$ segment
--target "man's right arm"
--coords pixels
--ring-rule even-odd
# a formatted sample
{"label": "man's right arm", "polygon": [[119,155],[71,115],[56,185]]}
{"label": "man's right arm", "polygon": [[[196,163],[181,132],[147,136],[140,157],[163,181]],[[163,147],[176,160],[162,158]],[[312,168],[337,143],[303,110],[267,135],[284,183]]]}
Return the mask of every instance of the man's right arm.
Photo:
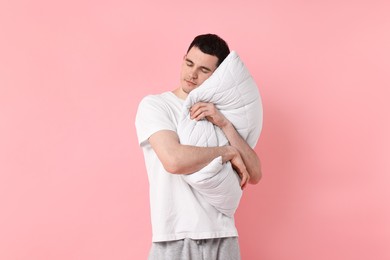
{"label": "man's right arm", "polygon": [[230,161],[235,169],[242,179],[241,186],[245,185],[247,183],[249,176],[248,172],[238,150],[232,146],[210,147],[200,147],[180,144],[179,138],[175,132],[170,130],[162,130],[152,134],[149,138],[149,142],[166,170],[171,173],[176,174],[188,174],[193,173],[201,169],[210,163],[214,159],[221,156],[223,163]]}

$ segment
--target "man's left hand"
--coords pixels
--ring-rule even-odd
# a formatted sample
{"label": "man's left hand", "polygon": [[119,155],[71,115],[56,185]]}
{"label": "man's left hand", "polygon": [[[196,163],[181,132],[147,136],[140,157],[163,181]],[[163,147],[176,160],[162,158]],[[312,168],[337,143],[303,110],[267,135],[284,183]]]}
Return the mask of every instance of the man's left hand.
{"label": "man's left hand", "polygon": [[190,112],[191,119],[197,120],[198,121],[203,119],[207,119],[210,122],[219,127],[222,128],[229,123],[230,123],[226,117],[217,109],[213,103],[202,102],[198,102],[191,107]]}

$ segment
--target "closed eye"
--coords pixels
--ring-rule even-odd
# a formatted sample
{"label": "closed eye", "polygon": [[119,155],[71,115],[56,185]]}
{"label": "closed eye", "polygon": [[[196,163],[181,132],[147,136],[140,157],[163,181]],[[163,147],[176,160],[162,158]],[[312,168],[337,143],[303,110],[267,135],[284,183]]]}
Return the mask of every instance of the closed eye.
{"label": "closed eye", "polygon": [[191,60],[187,59],[186,58],[186,62],[187,66],[193,66],[194,64]]}

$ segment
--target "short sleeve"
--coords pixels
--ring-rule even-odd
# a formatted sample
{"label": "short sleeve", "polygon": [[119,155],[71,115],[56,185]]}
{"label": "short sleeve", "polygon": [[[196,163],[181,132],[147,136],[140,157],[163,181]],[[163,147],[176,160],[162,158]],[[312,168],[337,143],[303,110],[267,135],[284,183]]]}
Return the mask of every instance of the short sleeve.
{"label": "short sleeve", "polygon": [[176,127],[173,121],[168,107],[162,98],[156,95],[150,95],[143,98],[139,104],[136,116],[135,123],[138,140],[139,145],[143,145],[146,141],[147,142],[150,136],[158,131],[163,130],[169,130],[176,131]]}

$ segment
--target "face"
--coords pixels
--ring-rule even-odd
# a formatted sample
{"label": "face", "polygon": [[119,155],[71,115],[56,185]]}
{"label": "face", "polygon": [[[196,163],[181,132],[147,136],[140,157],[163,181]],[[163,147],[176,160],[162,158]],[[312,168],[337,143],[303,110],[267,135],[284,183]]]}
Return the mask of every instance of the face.
{"label": "face", "polygon": [[200,49],[196,47],[192,47],[186,55],[184,56],[181,71],[181,89],[184,93],[182,94],[188,95],[188,93],[203,83],[206,79],[210,77],[217,67],[218,57],[203,53]]}

